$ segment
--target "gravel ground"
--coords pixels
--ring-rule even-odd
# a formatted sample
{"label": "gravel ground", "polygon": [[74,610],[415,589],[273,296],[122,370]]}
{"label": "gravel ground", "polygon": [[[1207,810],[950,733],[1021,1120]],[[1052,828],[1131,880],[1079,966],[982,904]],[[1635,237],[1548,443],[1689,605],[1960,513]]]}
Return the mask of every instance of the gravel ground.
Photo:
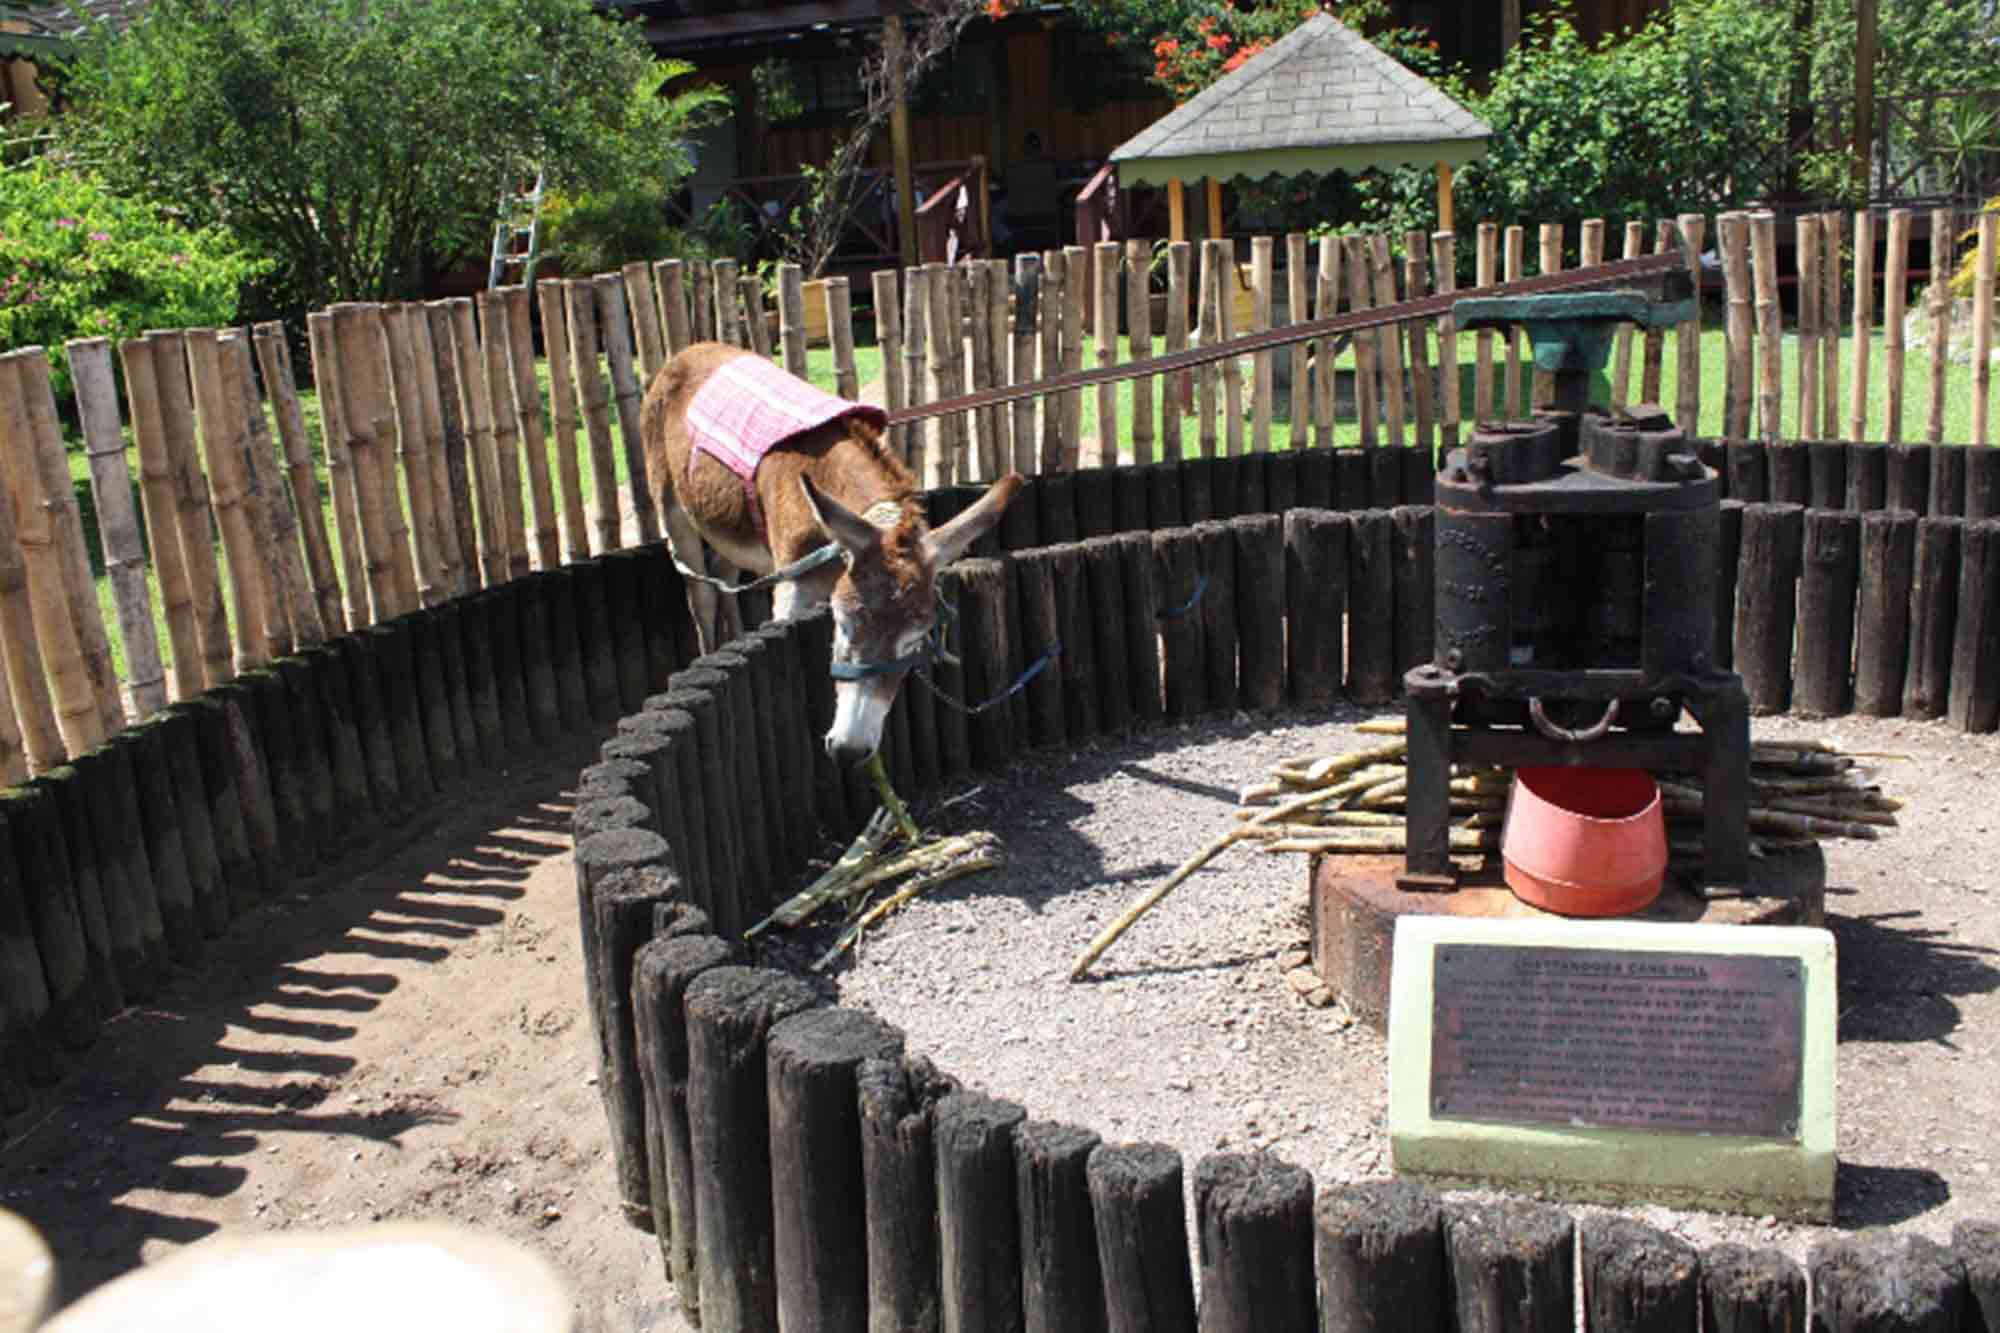
{"label": "gravel ground", "polygon": [[[1190,1163],[1207,1152],[1269,1148],[1328,1183],[1390,1174],[1384,1041],[1338,1008],[1313,1008],[1284,978],[1307,936],[1306,859],[1236,848],[1177,890],[1106,954],[1085,984],[1065,980],[1071,958],[1121,907],[1226,826],[1237,788],[1282,756],[1341,752],[1366,744],[1350,711],[1327,716],[1215,720],[1031,760],[931,807],[927,824],[940,832],[983,827],[1002,837],[1006,867],[947,887],[905,909],[835,971],[842,1001],[876,1011],[908,1031],[913,1046],[969,1085],[1023,1103],[1033,1117],[1086,1124],[1111,1141],[1156,1140],[1176,1146]],[[1829,843],[1828,918],[1840,948],[1838,1228],[1896,1225],[1942,1239],[1961,1217],[2000,1219],[1999,1152],[1989,1130],[1999,1117],[1999,925],[1990,902],[2000,738],[1960,736],[1942,725],[1850,718],[1820,725],[1786,717],[1757,723],[1759,738],[1823,736],[1848,750],[1908,755],[1874,764],[1879,781],[1910,802],[1902,827],[1877,843]],[[1725,1215],[1646,1209],[1646,1219],[1702,1244],[1728,1240],[1780,1245],[1800,1256],[1827,1229]],[[796,935],[784,952],[815,957],[829,930]]]}

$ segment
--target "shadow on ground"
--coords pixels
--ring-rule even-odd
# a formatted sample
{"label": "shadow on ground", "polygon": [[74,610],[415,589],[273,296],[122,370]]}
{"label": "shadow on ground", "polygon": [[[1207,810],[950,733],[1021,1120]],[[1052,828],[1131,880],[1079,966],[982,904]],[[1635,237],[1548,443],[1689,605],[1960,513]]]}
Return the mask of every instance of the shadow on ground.
{"label": "shadow on ground", "polygon": [[1950,930],[1924,925],[1925,913],[1916,909],[1875,913],[1837,914],[1830,903],[1827,925],[1836,938],[1839,962],[1840,1042],[1940,1042],[1946,1045],[1963,1020],[1960,1001],[2000,989],[2000,950],[1956,939]]}
{"label": "shadow on ground", "polygon": [[[476,935],[499,930],[535,864],[564,850],[560,844],[509,836],[501,829],[567,830],[567,788],[591,750],[582,742],[489,784],[447,799],[310,878],[291,882],[207,945],[199,967],[179,968],[158,998],[116,1016],[93,1047],[76,1055],[65,1077],[7,1123],[0,1153],[0,1201],[39,1228],[57,1254],[65,1302],[143,1262],[150,1242],[187,1243],[219,1229],[214,1204],[244,1188],[249,1158],[288,1134],[393,1146],[410,1129],[456,1118],[420,1094],[360,1108],[333,1105],[330,1094],[357,1063],[347,1048],[372,1013],[400,986],[395,976],[324,962],[330,958],[429,963]],[[189,1216],[171,1206],[176,1197],[189,1200]]]}

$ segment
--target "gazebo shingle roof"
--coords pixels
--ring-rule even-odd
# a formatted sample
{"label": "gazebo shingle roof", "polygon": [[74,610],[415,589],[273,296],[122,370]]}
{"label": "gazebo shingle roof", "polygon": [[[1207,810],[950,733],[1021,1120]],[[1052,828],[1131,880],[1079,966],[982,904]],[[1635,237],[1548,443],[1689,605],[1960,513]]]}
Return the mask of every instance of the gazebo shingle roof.
{"label": "gazebo shingle roof", "polygon": [[34,55],[54,54],[83,33],[87,22],[108,22],[115,31],[123,31],[145,5],[148,0],[73,0],[46,0],[42,3],[27,4],[12,13],[8,30],[0,33],[0,53]]}
{"label": "gazebo shingle roof", "polygon": [[1448,96],[1330,16],[1322,12],[1112,152],[1123,183],[1339,170],[1355,171],[1408,164],[1461,163],[1481,155],[1490,127]]}

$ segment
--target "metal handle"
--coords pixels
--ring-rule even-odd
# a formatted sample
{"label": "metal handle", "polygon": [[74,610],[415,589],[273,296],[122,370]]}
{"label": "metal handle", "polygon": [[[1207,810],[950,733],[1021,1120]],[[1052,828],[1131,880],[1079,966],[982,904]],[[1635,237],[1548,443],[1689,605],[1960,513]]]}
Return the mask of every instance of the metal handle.
{"label": "metal handle", "polygon": [[1572,730],[1560,726],[1548,719],[1541,697],[1531,697],[1529,701],[1530,719],[1541,734],[1553,741],[1575,743],[1587,743],[1602,738],[1617,719],[1620,703],[1616,698],[1610,701],[1602,717],[1590,727]]}

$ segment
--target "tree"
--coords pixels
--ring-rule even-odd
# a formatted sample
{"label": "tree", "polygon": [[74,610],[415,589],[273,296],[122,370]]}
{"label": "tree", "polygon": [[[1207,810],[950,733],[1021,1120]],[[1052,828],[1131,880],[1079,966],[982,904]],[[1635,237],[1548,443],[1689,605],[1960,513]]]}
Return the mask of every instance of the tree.
{"label": "tree", "polygon": [[[1233,0],[1079,0],[1073,11],[1082,21],[1105,33],[1110,44],[1130,48],[1152,61],[1154,81],[1181,102],[1190,98],[1322,10],[1321,0],[1273,0],[1239,7]],[[1421,28],[1387,28],[1385,21],[1390,13],[1386,0],[1348,0],[1330,8],[1345,25],[1367,33],[1371,41],[1392,56],[1428,74],[1435,68],[1435,46]],[[1424,69],[1427,49],[1433,55]]]}
{"label": "tree", "polygon": [[862,107],[854,113],[847,132],[825,164],[804,164],[807,197],[777,234],[785,261],[798,263],[808,278],[818,278],[835,254],[846,226],[864,200],[868,181],[864,172],[870,148],[889,120],[900,97],[951,52],[967,24],[982,14],[997,17],[1005,13],[1005,0],[933,0],[902,17],[903,35],[898,43],[885,23],[861,62]]}
{"label": "tree", "polygon": [[684,143],[718,107],[715,93],[656,97],[663,76],[634,25],[605,18],[584,0],[157,0],[123,34],[99,27],[85,35],[64,71],[68,137],[112,184],[165,203],[194,224],[218,223],[277,266],[269,304],[280,310],[341,299],[387,299],[418,294],[427,271],[484,251],[502,182],[544,166],[554,187],[582,190],[647,183],[663,197],[690,168]]}
{"label": "tree", "polygon": [[[1987,0],[1877,0],[1877,39],[1872,91],[1878,108],[1895,103],[1886,146],[1895,175],[1915,164],[1930,168],[1918,187],[1949,194],[1971,183],[1962,178],[1976,159],[1994,152],[2000,132],[2000,73],[1994,55],[2000,48],[2000,12]],[[1815,151],[1806,156],[1802,182],[1808,191],[1844,196],[1853,194],[1845,146],[1852,129],[1857,18],[1855,0],[1792,0],[1804,7],[1800,59],[1808,64]],[[1976,98],[1926,98],[1924,94],[1984,92]]]}
{"label": "tree", "polygon": [[1493,129],[1487,156],[1461,173],[1460,196],[1475,216],[1546,222],[1598,215],[1615,220],[1669,216],[1681,210],[1722,207],[1762,196],[1776,183],[1786,110],[1790,17],[1762,0],[1682,0],[1624,39],[1584,43],[1561,8],[1537,16],[1499,71],[1489,94],[1468,103]]}

